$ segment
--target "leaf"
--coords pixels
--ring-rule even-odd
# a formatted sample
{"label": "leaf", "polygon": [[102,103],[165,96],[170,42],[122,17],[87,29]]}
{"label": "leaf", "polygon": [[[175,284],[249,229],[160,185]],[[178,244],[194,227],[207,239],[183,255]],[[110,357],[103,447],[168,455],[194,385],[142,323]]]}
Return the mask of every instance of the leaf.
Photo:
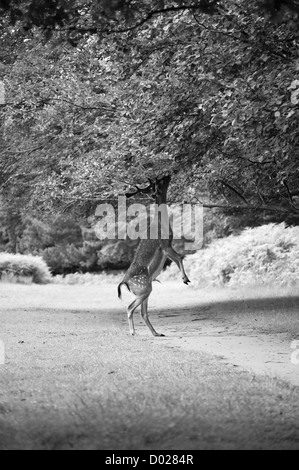
{"label": "leaf", "polygon": [[298,89],[292,92],[291,95],[291,103],[294,105],[299,104],[299,87]]}
{"label": "leaf", "polygon": [[296,111],[292,110],[287,114],[286,119],[288,119],[293,115],[296,113],[294,112]]}
{"label": "leaf", "polygon": [[289,85],[288,89],[295,89],[299,87],[299,79],[294,80],[292,81],[290,87]]}
{"label": "leaf", "polygon": [[257,134],[260,135],[262,134],[263,126],[260,124],[259,124],[256,129],[257,130]]}

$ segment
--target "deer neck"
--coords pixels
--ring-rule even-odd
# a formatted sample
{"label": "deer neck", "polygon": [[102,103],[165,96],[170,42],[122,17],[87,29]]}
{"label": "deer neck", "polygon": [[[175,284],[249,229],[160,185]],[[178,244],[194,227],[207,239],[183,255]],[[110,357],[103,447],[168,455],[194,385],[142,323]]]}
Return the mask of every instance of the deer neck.
{"label": "deer neck", "polygon": [[167,187],[162,187],[159,192],[160,193],[156,194],[155,201],[158,206],[162,204],[167,204]]}
{"label": "deer neck", "polygon": [[167,206],[167,188],[162,188],[162,191],[156,195],[155,200],[155,207],[154,216],[152,220],[151,227],[152,233],[156,233],[157,239],[165,238],[169,238],[169,235],[172,234],[169,222],[169,218]]}

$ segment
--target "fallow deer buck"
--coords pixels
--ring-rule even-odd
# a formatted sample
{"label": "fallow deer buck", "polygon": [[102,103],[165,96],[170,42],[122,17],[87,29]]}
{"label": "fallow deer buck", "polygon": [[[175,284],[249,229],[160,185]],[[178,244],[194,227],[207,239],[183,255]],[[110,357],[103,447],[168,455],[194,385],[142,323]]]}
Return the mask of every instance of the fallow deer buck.
{"label": "fallow deer buck", "polygon": [[[148,314],[148,299],[152,289],[152,283],[160,273],[163,268],[167,258],[169,258],[177,264],[182,274],[183,283],[187,284],[190,282],[185,272],[181,256],[172,248],[172,244],[173,234],[170,226],[168,213],[166,204],[167,192],[170,181],[170,176],[166,176],[151,182],[149,186],[143,189],[136,186],[137,192],[126,194],[127,198],[139,193],[151,194],[155,201],[155,214],[150,226],[150,234],[153,227],[156,228],[157,238],[151,238],[141,239],[132,262],[122,281],[118,287],[118,297],[121,298],[121,287],[124,283],[135,296],[135,300],[127,307],[127,311],[130,331],[131,335],[135,334],[133,318],[133,314],[137,307],[141,305],[141,314],[144,321],[154,336],[165,336],[156,332],[149,319]],[[163,234],[162,228],[167,225],[168,238],[162,238]],[[161,216],[159,218],[159,211]]]}

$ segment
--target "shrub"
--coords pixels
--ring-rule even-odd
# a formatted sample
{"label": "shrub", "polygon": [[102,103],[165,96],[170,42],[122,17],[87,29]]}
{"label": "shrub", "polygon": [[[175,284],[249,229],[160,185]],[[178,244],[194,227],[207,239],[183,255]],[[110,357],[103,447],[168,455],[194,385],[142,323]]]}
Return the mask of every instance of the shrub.
{"label": "shrub", "polygon": [[43,258],[47,264],[50,268],[53,274],[59,274],[71,272],[75,272],[80,269],[82,263],[84,258],[82,252],[78,248],[73,245],[57,245],[57,246],[46,248],[42,253]]}
{"label": "shrub", "polygon": [[10,278],[25,278],[31,277],[33,282],[40,284],[49,282],[51,277],[49,269],[47,265],[42,258],[37,256],[16,254],[0,253],[0,278],[7,281]]}
{"label": "shrub", "polygon": [[125,241],[118,241],[115,243],[111,243],[104,246],[98,253],[98,264],[101,269],[127,269],[132,261],[134,255],[134,251],[130,245],[130,244]]}
{"label": "shrub", "polygon": [[[264,225],[256,228],[247,228],[238,236],[230,236],[224,239],[214,240],[207,248],[185,258],[184,265],[189,277],[194,285],[225,285],[235,286],[260,283],[269,283],[286,285],[299,282],[299,227],[287,227],[284,223]],[[179,277],[176,266],[171,265],[166,272],[162,274],[162,279],[170,279]]]}

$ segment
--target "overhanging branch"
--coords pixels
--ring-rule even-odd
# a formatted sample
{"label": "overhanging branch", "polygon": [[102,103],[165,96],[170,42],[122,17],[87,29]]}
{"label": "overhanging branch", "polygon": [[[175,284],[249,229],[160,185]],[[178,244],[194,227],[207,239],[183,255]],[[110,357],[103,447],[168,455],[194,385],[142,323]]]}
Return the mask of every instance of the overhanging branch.
{"label": "overhanging branch", "polygon": [[254,205],[230,205],[214,204],[210,204],[202,203],[203,207],[206,208],[212,209],[213,208],[217,208],[231,210],[257,210],[273,212],[277,212],[286,214],[290,214],[290,213],[294,214],[298,212],[298,216],[299,214],[299,209],[293,211],[288,209],[277,206],[259,205],[260,206]]}
{"label": "overhanging branch", "polygon": [[[261,204],[263,205],[247,204],[246,205],[240,204],[233,205],[218,203],[206,203],[201,201],[196,197],[195,197],[190,201],[183,200],[185,201],[168,200],[168,205],[175,204],[194,204],[194,199],[205,208],[212,209],[216,208],[227,210],[244,210],[248,211],[252,210],[256,211],[257,210],[270,212],[274,212],[284,214],[288,214],[299,215],[299,209],[295,209],[291,210],[290,208],[273,205]],[[77,202],[87,202],[102,203],[117,202],[117,197],[110,197],[104,198],[100,196],[81,197],[69,199],[65,202],[69,205],[74,204]],[[136,201],[145,202],[145,198],[138,197],[133,199]],[[121,196],[125,196],[124,194]]]}
{"label": "overhanging branch", "polygon": [[294,203],[293,196],[290,191],[289,187],[286,180],[284,180],[283,183],[287,190],[289,201],[292,207],[297,211],[299,211],[299,207]]}
{"label": "overhanging branch", "polygon": [[[124,28],[108,29],[104,29],[100,31],[108,34],[120,33],[124,33],[132,31],[140,27],[149,21],[155,16],[171,13],[190,10],[191,11],[200,11],[203,13],[210,13],[215,11],[217,7],[218,0],[201,2],[197,4],[186,5],[174,6],[153,10],[149,12],[146,16],[132,26]],[[61,30],[72,31],[76,31],[80,33],[86,33],[95,34],[99,32],[101,29],[96,27],[82,28],[75,27],[61,28]]]}
{"label": "overhanging branch", "polygon": [[231,192],[235,193],[240,199],[242,199],[245,204],[247,204],[247,201],[239,191],[231,185],[223,180],[219,180],[221,179],[217,180],[224,186],[228,188]]}

